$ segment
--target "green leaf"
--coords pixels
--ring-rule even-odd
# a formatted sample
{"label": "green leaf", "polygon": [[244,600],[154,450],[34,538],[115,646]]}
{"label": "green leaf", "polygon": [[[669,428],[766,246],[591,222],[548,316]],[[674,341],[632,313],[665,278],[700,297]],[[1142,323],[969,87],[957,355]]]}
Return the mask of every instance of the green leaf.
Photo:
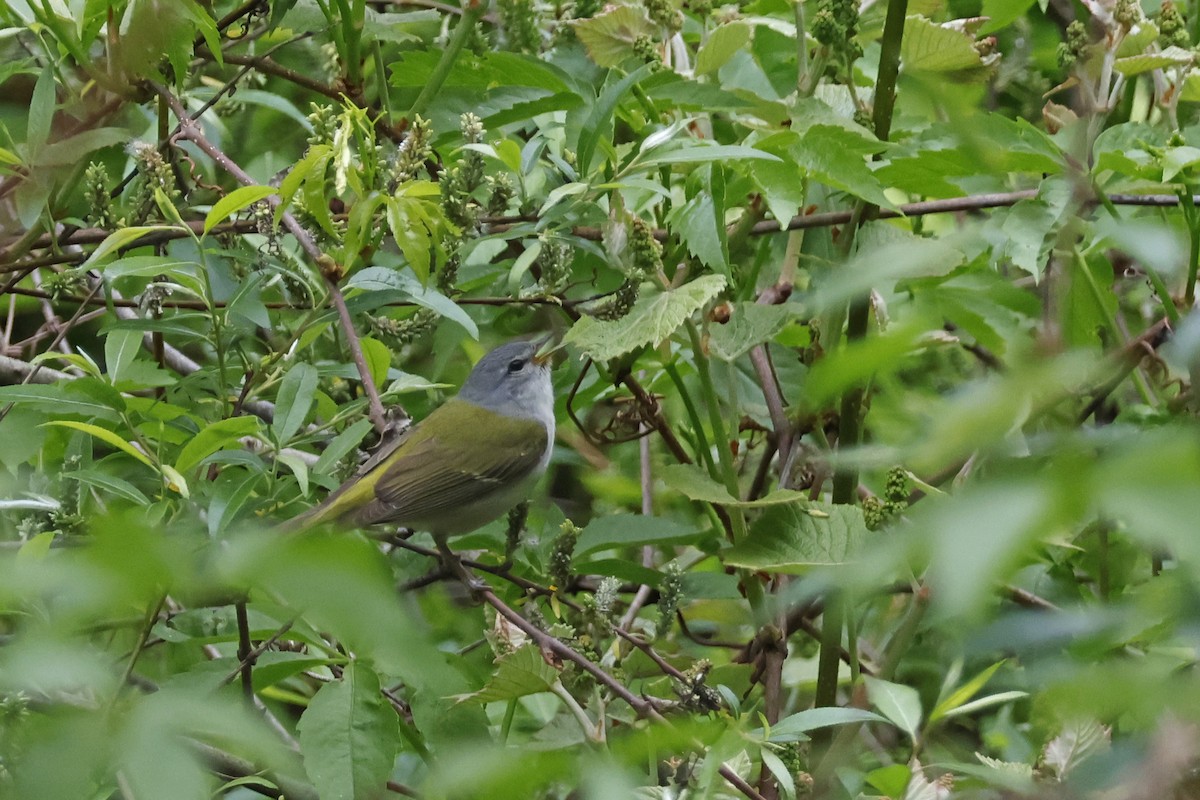
{"label": "green leaf", "polygon": [[1093,720],[1080,720],[1065,725],[1063,730],[1046,744],[1042,757],[1042,763],[1059,781],[1063,781],[1082,763],[1092,757],[1111,750],[1111,729]]}
{"label": "green leaf", "polygon": [[967,702],[982,689],[1000,667],[1006,663],[1007,659],[1002,659],[986,668],[964,684],[939,701],[931,713],[929,718],[931,723]]}
{"label": "green leaf", "polygon": [[243,186],[231,192],[214,204],[206,216],[203,230],[206,236],[213,227],[234,214],[265,198],[278,193],[274,187],[254,185],[252,186]]}
{"label": "green leaf", "polygon": [[714,192],[702,191],[693,196],[689,201],[673,210],[669,220],[677,229],[689,252],[706,266],[724,273],[729,272],[728,248],[723,217],[722,198],[716,197]]}
{"label": "green leaf", "polygon": [[917,690],[911,687],[863,675],[870,701],[885,717],[915,740],[919,732],[921,720],[921,701]]}
{"label": "green leaf", "polygon": [[982,56],[975,46],[975,38],[969,31],[969,21],[957,20],[941,25],[933,22],[921,15],[910,15],[906,19],[901,51],[904,70],[913,72],[956,73],[962,76],[983,78],[987,73],[985,69],[999,60],[999,53]]}
{"label": "green leaf", "polygon": [[[614,83],[606,84],[580,131],[577,152],[577,162],[581,176],[589,174],[593,167],[592,161],[597,145],[601,138],[611,135],[614,113],[617,106],[631,88],[643,80],[653,72],[651,65],[646,64]],[[617,8],[633,8],[626,6],[621,6]]]}
{"label": "green leaf", "polygon": [[143,343],[143,334],[134,330],[110,330],[105,339],[105,359],[108,377],[115,383],[123,378],[125,371],[136,356]]}
{"label": "green leaf", "polygon": [[399,748],[399,723],[395,712],[382,696],[379,679],[375,672],[361,662],[353,661],[344,669],[342,680],[324,684],[310,702],[298,725],[300,743],[306,772],[323,800],[353,800],[382,794]]}
{"label": "green leaf", "polygon": [[736,145],[721,145],[700,140],[678,140],[669,146],[665,145],[651,151],[645,156],[634,162],[639,169],[652,169],[664,165],[687,163],[707,163],[733,161],[762,161],[777,163],[783,161],[778,156],[752,147]]}
{"label": "green leaf", "polygon": [[826,566],[850,563],[856,559],[869,535],[860,508],[856,506],[815,503],[806,508],[796,504],[777,505],[770,508],[752,525],[749,537],[724,551],[725,565],[763,571],[801,574],[816,566]]}
{"label": "green leaf", "polygon": [[53,68],[48,64],[42,71],[34,87],[33,94],[30,100],[26,134],[26,149],[32,157],[47,145],[51,130],[51,125],[56,107],[56,82]]}
{"label": "green leaf", "polygon": [[119,128],[99,128],[81,133],[48,145],[40,150],[37,157],[37,165],[42,167],[65,166],[79,162],[88,154],[98,149],[128,142],[131,134],[127,131]]}
{"label": "green leaf", "polygon": [[593,61],[601,67],[618,67],[634,54],[633,44],[640,37],[653,35],[655,27],[642,7],[622,4],[611,6],[607,10],[590,18],[575,22],[573,26],[577,37],[584,45]]}
{"label": "green leaf", "polygon": [[113,446],[153,469],[158,471],[158,467],[143,453],[134,447],[127,441],[116,434],[110,431],[92,424],[73,421],[55,420],[43,424],[43,426],[53,426],[69,428],[84,432]]}
{"label": "green leaf", "polygon": [[121,497],[139,506],[148,506],[151,501],[134,485],[122,479],[97,470],[70,470],[61,473],[62,477],[83,483],[107,493]]}
{"label": "green leaf", "polygon": [[800,140],[800,144],[791,150],[798,164],[814,178],[833,187],[850,193],[884,208],[895,208],[883,193],[882,184],[867,166],[867,157],[885,149],[886,144],[838,126],[823,124],[810,126]]}
{"label": "green leaf", "polygon": [[476,692],[456,697],[459,702],[471,701],[481,703],[510,700],[525,696],[549,691],[558,682],[559,676],[558,670],[546,661],[539,646],[526,645],[496,660],[497,669],[486,685]]}
{"label": "green leaf", "polygon": [[1135,75],[1157,69],[1162,69],[1174,66],[1185,66],[1193,64],[1195,60],[1195,54],[1177,46],[1170,46],[1157,53],[1143,53],[1123,58],[1116,59],[1113,66],[1116,71],[1126,76]]}
{"label": "green leaf", "polygon": [[392,352],[384,343],[372,337],[362,337],[360,342],[369,373],[376,387],[383,385],[387,379],[388,371],[391,365]]}
{"label": "green leaf", "polygon": [[74,396],[66,393],[64,387],[57,385],[28,385],[0,386],[0,403],[12,403],[28,405],[42,411],[55,414],[77,414],[89,417],[102,417],[106,419],[115,419],[114,408],[86,397]]}
{"label": "green leaf", "polygon": [[178,230],[174,227],[165,225],[150,225],[146,226],[138,226],[120,229],[107,236],[92,252],[79,268],[83,270],[94,269],[109,255],[117,250],[129,246],[147,234],[157,231]]}
{"label": "green leaf", "polygon": [[667,338],[689,318],[713,299],[727,286],[726,278],[721,275],[706,275],[676,289],[650,294],[644,292],[627,315],[619,319],[605,321],[583,316],[567,333],[562,342],[574,345],[597,361],[607,361],[647,345],[657,345]]}
{"label": "green leaf", "polygon": [[694,541],[699,535],[696,528],[666,517],[658,517],[628,514],[610,514],[596,519],[589,523],[580,535],[575,551],[577,557],[608,549],[652,544],[657,545],[679,544]]}
{"label": "green leaf", "polygon": [[670,488],[690,499],[733,507],[752,508],[807,501],[805,493],[784,489],[778,489],[757,500],[746,501],[735,498],[723,486],[703,472],[698,466],[686,464],[674,464],[664,466],[660,473],[663,480]]}
{"label": "green leaf", "polygon": [[304,423],[315,400],[315,394],[319,380],[319,375],[314,367],[306,363],[297,363],[288,371],[280,385],[276,401],[275,412],[272,424],[272,432],[279,443],[286,443],[292,438]]}
{"label": "green leaf", "polygon": [[234,446],[240,447],[240,437],[257,435],[261,424],[257,417],[242,416],[219,420],[206,426],[197,434],[189,440],[176,459],[175,468],[180,474],[186,473],[198,465],[206,457],[219,450]]}
{"label": "green leaf", "polygon": [[373,423],[368,419],[360,419],[333,438],[322,452],[315,465],[313,471],[318,474],[326,474],[332,471],[338,461],[358,446],[371,428]]}
{"label": "green leaf", "polygon": [[727,323],[708,326],[709,340],[713,354],[726,361],[734,361],[756,346],[770,341],[786,327],[796,314],[796,310],[785,303],[778,305],[761,305],[751,302],[741,302],[733,305],[733,311]]}
{"label": "green leaf", "polygon": [[[888,719],[869,711],[846,707],[815,707],[791,715],[770,726],[768,741],[778,743],[805,741],[809,738],[804,735],[810,731],[822,728],[850,724],[873,723],[889,723]],[[760,728],[749,732],[749,737],[760,738],[768,733],[765,729]]]}
{"label": "green leaf", "polygon": [[706,75],[717,71],[748,44],[752,33],[752,27],[739,21],[731,21],[717,26],[697,52],[694,70],[695,75]]}
{"label": "green leaf", "polygon": [[363,269],[353,275],[347,284],[347,288],[355,288],[370,292],[395,291],[401,292],[413,302],[459,324],[475,339],[479,339],[479,330],[475,323],[460,306],[433,288],[423,286],[416,280],[404,273],[385,267],[376,266]]}

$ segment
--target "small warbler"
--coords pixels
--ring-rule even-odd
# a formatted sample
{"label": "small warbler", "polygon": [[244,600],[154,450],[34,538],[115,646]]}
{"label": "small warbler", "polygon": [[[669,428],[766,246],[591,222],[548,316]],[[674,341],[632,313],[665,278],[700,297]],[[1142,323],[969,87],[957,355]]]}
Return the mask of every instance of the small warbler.
{"label": "small warbler", "polygon": [[550,460],[555,429],[554,400],[550,376],[549,353],[539,356],[540,342],[513,342],[498,347],[479,360],[458,394],[405,433],[386,450],[372,457],[354,475],[319,505],[280,526],[282,531],[297,531],[328,523],[349,527],[391,524],[432,533],[440,542],[450,535],[471,531],[496,518],[524,500]]}

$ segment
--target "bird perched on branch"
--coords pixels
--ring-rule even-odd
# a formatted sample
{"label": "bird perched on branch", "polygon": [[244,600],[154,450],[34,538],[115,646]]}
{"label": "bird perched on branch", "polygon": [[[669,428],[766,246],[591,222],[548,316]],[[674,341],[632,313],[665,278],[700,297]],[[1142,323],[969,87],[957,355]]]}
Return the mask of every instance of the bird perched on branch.
{"label": "bird perched on branch", "polygon": [[555,432],[554,403],[548,352],[540,353],[542,342],[512,342],[493,349],[477,363],[457,396],[443,404],[384,451],[374,456],[321,504],[279,526],[283,532],[298,531],[325,524],[355,527],[389,524],[432,533],[441,545],[449,535],[471,531],[502,515],[525,498],[549,462]]}

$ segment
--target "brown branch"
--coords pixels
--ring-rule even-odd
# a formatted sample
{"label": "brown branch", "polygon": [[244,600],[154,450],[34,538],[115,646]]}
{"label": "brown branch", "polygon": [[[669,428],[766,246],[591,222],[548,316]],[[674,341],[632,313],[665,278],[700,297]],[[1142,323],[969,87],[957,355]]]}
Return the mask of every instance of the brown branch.
{"label": "brown branch", "polygon": [[[368,403],[368,415],[379,434],[385,434],[389,427],[379,394],[367,365],[358,336],[337,283],[332,276],[338,271],[331,258],[319,249],[311,236],[290,213],[285,211],[281,216],[281,221],[323,276],[338,313],[352,358],[356,366]],[[169,105],[179,120],[179,138],[189,140],[208,155],[220,167],[244,185],[256,185],[255,180],[221,150],[209,141],[196,121],[192,120],[179,100],[159,84],[151,82],[151,86]],[[281,202],[277,195],[270,195],[265,199],[274,210]]]}

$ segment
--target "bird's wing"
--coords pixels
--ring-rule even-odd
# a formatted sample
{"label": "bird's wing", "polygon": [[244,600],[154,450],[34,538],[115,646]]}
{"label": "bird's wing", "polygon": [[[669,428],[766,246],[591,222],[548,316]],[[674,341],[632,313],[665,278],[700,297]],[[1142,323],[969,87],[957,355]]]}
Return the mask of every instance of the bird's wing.
{"label": "bird's wing", "polygon": [[[415,429],[405,443],[374,469],[380,473],[373,482],[375,499],[355,517],[359,524],[415,520],[477,500],[526,476],[539,464],[549,444],[545,428],[537,421],[502,417],[465,401],[451,400],[434,412],[439,418],[436,425],[430,425],[433,415]],[[436,428],[437,434],[425,433]]]}

